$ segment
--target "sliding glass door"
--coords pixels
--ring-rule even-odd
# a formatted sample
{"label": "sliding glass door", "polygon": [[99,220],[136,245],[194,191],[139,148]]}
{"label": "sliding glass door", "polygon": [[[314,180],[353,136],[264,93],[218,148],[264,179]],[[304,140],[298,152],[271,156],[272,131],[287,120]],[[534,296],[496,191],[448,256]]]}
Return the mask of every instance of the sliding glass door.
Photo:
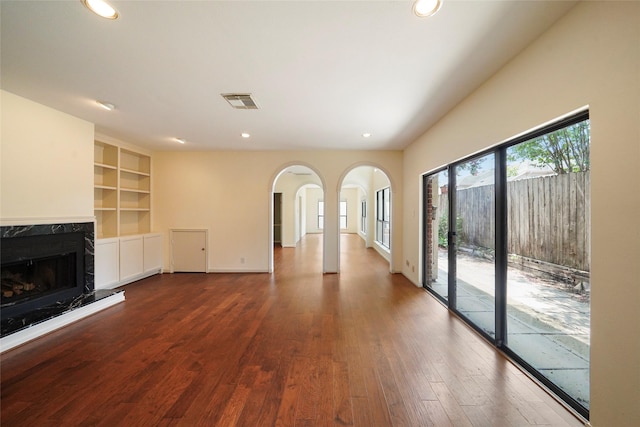
{"label": "sliding glass door", "polygon": [[588,418],[589,400],[590,264],[589,113],[584,112],[423,176],[423,286],[446,304],[479,332],[519,363],[584,416]]}
{"label": "sliding glass door", "polygon": [[506,347],[542,376],[585,408],[589,408],[589,346],[590,342],[589,265],[589,121],[583,120],[576,123],[511,146],[507,150],[507,249],[509,256],[507,279],[507,328]]}
{"label": "sliding glass door", "polygon": [[456,275],[455,279],[456,289],[456,309],[490,337],[495,338],[495,189],[494,181],[495,169],[495,155],[492,153],[456,164],[453,169],[456,176],[455,195],[455,234],[456,238],[455,251]]}

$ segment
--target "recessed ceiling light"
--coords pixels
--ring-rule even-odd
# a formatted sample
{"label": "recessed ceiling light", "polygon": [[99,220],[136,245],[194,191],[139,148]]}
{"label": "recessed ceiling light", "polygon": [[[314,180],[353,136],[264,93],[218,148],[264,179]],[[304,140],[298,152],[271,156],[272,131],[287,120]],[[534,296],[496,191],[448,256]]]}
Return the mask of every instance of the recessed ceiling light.
{"label": "recessed ceiling light", "polygon": [[371,133],[363,133],[362,136],[363,138],[367,138],[371,137]]}
{"label": "recessed ceiling light", "polygon": [[115,108],[114,104],[108,102],[102,101],[96,101],[97,104],[102,108],[108,111],[111,111],[115,109]]}
{"label": "recessed ceiling light", "polygon": [[249,138],[251,135],[248,133],[245,132],[240,135],[244,138]]}
{"label": "recessed ceiling light", "polygon": [[413,13],[419,17],[428,17],[434,15],[440,8],[442,4],[442,0],[415,0],[413,6]]}
{"label": "recessed ceiling light", "polygon": [[181,144],[185,144],[186,142],[187,141],[183,138],[175,138],[175,141],[179,142]]}
{"label": "recessed ceiling light", "polygon": [[80,0],[89,10],[104,18],[114,20],[118,18],[118,14],[116,10],[105,1],[103,0]]}

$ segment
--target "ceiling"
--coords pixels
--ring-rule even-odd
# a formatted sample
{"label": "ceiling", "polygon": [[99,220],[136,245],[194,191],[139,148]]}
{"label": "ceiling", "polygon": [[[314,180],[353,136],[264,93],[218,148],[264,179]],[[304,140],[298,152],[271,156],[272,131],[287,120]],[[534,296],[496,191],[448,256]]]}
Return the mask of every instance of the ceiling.
{"label": "ceiling", "polygon": [[[96,132],[154,150],[251,150],[402,149],[418,137],[571,8],[576,2],[559,0],[469,1],[446,0],[438,13],[429,19],[413,16],[410,1],[110,1],[121,16],[115,21],[102,19],[88,11],[79,0],[55,1],[1,1],[1,87],[8,91],[96,124]],[[252,93],[259,110],[233,110],[220,93]],[[100,109],[94,100],[105,100],[117,106],[113,112]],[[176,143],[175,137],[186,138],[186,144]],[[252,135],[242,139],[242,131]]]}

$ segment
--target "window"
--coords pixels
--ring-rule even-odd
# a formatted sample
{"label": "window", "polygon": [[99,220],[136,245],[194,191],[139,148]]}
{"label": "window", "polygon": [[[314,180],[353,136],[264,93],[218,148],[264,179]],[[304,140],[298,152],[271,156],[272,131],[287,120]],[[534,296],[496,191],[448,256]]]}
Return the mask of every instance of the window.
{"label": "window", "polygon": [[390,248],[390,188],[389,187],[376,191],[376,242],[387,248]]}
{"label": "window", "polygon": [[366,200],[362,200],[361,205],[361,232],[365,235],[367,230],[366,211],[367,205]]}
{"label": "window", "polygon": [[583,112],[469,158],[457,162],[423,177],[423,286],[483,335],[511,357],[585,417],[589,414],[590,283],[589,130],[588,112]]}
{"label": "window", "polygon": [[317,219],[317,228],[319,229],[323,229],[324,227],[324,202],[319,200],[318,202]]}
{"label": "window", "polygon": [[339,217],[340,229],[347,229],[347,201],[340,201],[339,204],[339,210],[340,208]]}
{"label": "window", "polygon": [[[340,229],[347,229],[347,201],[340,201],[339,204],[340,212],[339,219],[340,225]],[[318,201],[317,222],[318,226],[317,227],[319,230],[324,228],[324,201]]]}

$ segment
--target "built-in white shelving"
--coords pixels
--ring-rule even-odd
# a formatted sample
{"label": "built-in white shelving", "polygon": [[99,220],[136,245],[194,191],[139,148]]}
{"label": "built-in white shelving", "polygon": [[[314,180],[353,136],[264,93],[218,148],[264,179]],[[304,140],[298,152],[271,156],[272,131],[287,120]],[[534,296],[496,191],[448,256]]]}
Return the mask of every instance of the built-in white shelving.
{"label": "built-in white shelving", "polygon": [[95,270],[96,288],[114,288],[153,274],[160,272],[162,267],[162,235],[158,233],[151,233],[151,156],[114,144],[96,141],[94,147],[94,211],[96,219]]}

